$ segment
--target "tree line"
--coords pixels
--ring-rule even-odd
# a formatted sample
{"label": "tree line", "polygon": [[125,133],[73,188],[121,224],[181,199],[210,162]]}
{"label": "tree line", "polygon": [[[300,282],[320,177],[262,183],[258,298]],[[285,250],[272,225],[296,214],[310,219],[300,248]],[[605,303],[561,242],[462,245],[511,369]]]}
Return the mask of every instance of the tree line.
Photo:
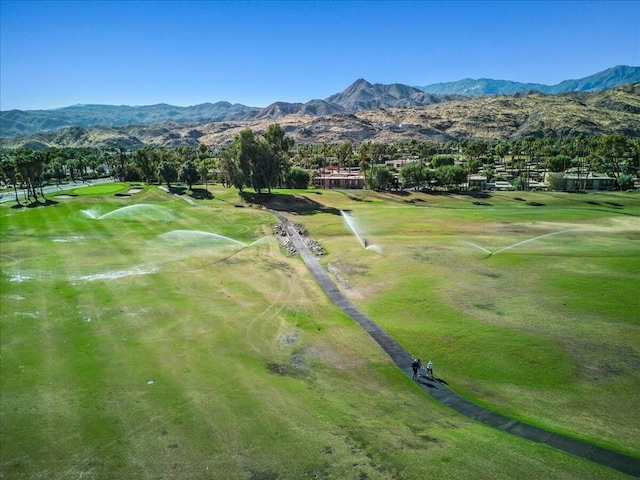
{"label": "tree line", "polygon": [[[364,177],[366,188],[377,189],[420,187],[428,185],[455,188],[471,175],[480,172],[490,181],[501,176],[495,169],[499,165],[507,165],[517,173],[512,183],[524,188],[528,168],[533,164],[554,174],[572,169],[584,175],[597,172],[615,178],[620,189],[632,188],[640,170],[640,139],[614,135],[592,138],[583,137],[551,138],[525,138],[507,142],[410,140],[390,143],[361,142],[357,145],[349,141],[315,144],[295,143],[278,123],[268,126],[261,135],[248,128],[239,132],[230,144],[214,148],[200,143],[197,148],[184,145],[169,149],[150,145],[132,150],[124,148],[61,148],[4,150],[0,152],[0,171],[2,183],[13,186],[18,203],[18,189],[23,190],[26,201],[44,199],[43,185],[108,176],[121,181],[174,184],[182,181],[192,190],[193,185],[217,182],[240,191],[250,187],[258,193],[270,192],[275,188],[307,188],[314,177],[329,168],[356,171]],[[389,165],[391,160],[407,159],[407,164],[397,168]]]}

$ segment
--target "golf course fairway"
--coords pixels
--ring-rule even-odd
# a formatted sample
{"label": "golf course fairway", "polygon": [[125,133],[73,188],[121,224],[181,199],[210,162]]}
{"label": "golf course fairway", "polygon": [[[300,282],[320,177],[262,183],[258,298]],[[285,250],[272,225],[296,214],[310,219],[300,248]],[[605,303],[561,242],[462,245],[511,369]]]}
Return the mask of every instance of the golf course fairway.
{"label": "golf course fairway", "polygon": [[640,379],[640,196],[631,193],[579,194],[505,192],[479,198],[470,195],[310,190],[276,191],[271,195],[239,195],[237,190],[208,186],[214,198],[199,200],[169,194],[157,187],[122,184],[119,192],[111,188],[49,197],[49,204],[17,209],[11,202],[0,205],[0,478],[381,479],[463,478],[627,478],[622,473],[488,427],[456,413],[424,394],[355,323],[329,301],[297,255],[289,255],[274,229],[276,209],[325,250],[319,261],[346,295],[424,364],[432,359],[435,373],[460,395],[504,415],[638,458],[640,451],[640,423],[636,411]]}

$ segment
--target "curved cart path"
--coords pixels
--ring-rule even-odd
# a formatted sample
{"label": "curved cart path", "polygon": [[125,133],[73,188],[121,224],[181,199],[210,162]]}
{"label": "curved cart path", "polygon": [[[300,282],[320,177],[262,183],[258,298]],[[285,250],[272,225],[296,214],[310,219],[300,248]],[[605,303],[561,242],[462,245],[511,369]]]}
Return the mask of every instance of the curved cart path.
{"label": "curved cart path", "polygon": [[[512,419],[491,411],[461,397],[451,390],[442,380],[421,378],[417,383],[424,391],[443,404],[462,414],[488,425],[510,433],[569,453],[633,476],[640,477],[640,459],[609,450],[541,429]],[[412,376],[412,357],[403,347],[378,325],[362,312],[342,293],[324,270],[312,252],[308,248],[299,234],[286,218],[277,212],[273,212],[281,219],[291,240],[301,255],[308,268],[328,297],[367,332],[408,376]]]}

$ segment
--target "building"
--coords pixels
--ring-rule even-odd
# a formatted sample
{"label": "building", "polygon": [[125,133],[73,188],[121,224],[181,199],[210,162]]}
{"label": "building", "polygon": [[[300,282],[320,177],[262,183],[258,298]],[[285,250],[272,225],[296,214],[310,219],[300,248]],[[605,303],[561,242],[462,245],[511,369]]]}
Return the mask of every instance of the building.
{"label": "building", "polygon": [[389,160],[385,162],[385,165],[391,169],[395,170],[399,170],[403,167],[410,164],[416,163],[420,160],[417,156],[409,155],[404,155],[398,159]]}
{"label": "building", "polygon": [[318,176],[313,179],[313,183],[314,187],[319,188],[330,189],[334,188],[339,189],[361,189],[365,187],[364,177],[358,171],[354,172],[355,169],[339,169],[332,167],[329,168],[321,169]]}
{"label": "building", "polygon": [[597,191],[610,191],[615,189],[616,183],[616,179],[603,174],[595,173],[578,174],[577,172],[565,172],[563,177],[566,183],[566,191],[580,191],[584,190]]}
{"label": "building", "polygon": [[544,191],[548,190],[548,185],[543,182],[540,182],[536,180],[529,180],[528,185],[529,190],[538,191]]}
{"label": "building", "polygon": [[487,178],[486,176],[476,175],[470,175],[468,181],[468,187],[469,189],[474,188],[478,188],[481,190],[487,190]]}
{"label": "building", "polygon": [[502,191],[515,190],[515,189],[511,183],[507,181],[496,181],[494,182],[493,183],[493,189],[500,191]]}

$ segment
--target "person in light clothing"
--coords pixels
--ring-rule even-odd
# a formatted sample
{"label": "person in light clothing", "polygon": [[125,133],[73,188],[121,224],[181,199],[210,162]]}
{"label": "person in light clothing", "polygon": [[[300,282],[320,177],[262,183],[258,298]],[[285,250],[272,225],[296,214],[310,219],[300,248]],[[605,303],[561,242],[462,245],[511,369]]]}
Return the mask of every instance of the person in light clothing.
{"label": "person in light clothing", "polygon": [[431,361],[429,361],[427,365],[427,375],[433,377],[433,365]]}

